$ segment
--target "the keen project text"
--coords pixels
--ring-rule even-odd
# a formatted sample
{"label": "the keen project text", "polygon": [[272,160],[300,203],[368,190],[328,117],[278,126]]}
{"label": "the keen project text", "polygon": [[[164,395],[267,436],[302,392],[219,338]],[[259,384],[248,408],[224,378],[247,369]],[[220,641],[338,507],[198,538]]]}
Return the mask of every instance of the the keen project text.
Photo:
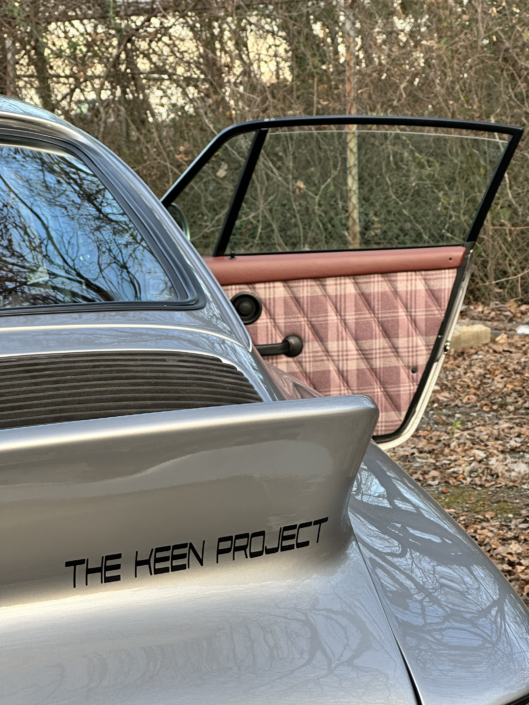
{"label": "the keen project text", "polygon": [[[215,564],[238,559],[254,559],[264,556],[308,547],[312,542],[319,543],[322,526],[328,521],[328,516],[317,520],[287,525],[280,528],[277,538],[271,543],[267,538],[267,532],[263,530],[219,537],[216,541]],[[131,576],[137,577],[160,575],[189,569],[194,566],[204,567],[206,540],[195,544],[191,542],[171,544],[151,548],[149,552],[135,551],[134,562],[130,564]],[[91,562],[89,558],[82,558],[66,561],[64,566],[71,571],[73,589],[81,585],[112,583],[121,581],[123,553],[114,553],[102,556],[100,560]]]}

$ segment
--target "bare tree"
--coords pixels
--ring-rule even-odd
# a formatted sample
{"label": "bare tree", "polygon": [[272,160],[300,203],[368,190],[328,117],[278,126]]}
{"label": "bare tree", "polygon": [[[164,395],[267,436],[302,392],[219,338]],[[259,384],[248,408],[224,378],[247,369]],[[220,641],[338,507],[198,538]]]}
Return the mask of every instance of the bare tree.
{"label": "bare tree", "polygon": [[[421,0],[336,0],[267,0],[87,0],[4,0],[0,8],[0,92],[38,103],[92,133],[123,157],[160,195],[218,130],[238,120],[285,115],[342,113],[411,114],[469,118],[525,125],[529,115],[529,64],[526,60],[526,37],[529,30],[529,16],[512,0],[452,0],[448,2],[425,2]],[[470,295],[483,299],[529,297],[529,252],[527,147],[524,141],[482,235]],[[350,161],[355,159],[353,139]]]}

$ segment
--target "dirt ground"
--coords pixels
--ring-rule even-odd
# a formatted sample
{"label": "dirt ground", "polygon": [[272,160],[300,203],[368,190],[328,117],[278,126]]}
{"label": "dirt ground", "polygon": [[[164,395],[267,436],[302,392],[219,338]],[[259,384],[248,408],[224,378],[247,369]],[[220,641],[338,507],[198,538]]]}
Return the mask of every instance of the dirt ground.
{"label": "dirt ground", "polygon": [[519,306],[513,301],[506,305],[494,304],[490,307],[476,306],[464,308],[461,318],[471,322],[484,322],[492,328],[494,337],[490,343],[479,348],[449,353],[426,412],[417,432],[408,442],[390,452],[393,458],[436,499],[483,548],[529,606],[529,335],[519,336],[515,332],[517,326],[529,323],[529,305]]}

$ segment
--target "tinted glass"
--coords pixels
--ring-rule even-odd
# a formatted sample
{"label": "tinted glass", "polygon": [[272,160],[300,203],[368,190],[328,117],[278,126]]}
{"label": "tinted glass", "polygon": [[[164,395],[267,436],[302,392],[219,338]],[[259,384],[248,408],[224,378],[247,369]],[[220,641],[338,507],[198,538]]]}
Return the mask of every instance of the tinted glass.
{"label": "tinted glass", "polygon": [[0,150],[0,307],[5,307],[120,301],[172,301],[177,297],[169,278],[132,222],[101,181],[80,161],[72,156],[22,147],[2,146]]}
{"label": "tinted glass", "polygon": [[484,194],[507,144],[506,140],[487,135],[421,132],[341,127],[337,129],[310,128],[296,131],[276,130],[269,131],[228,246],[227,252],[241,253],[368,248],[390,248],[455,244],[464,242]]}

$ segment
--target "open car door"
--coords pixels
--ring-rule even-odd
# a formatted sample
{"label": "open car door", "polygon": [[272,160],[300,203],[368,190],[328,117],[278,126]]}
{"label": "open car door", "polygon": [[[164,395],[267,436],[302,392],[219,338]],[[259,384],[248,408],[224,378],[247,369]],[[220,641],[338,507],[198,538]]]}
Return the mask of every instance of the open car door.
{"label": "open car door", "polygon": [[365,394],[373,398],[381,411],[374,439],[388,448],[408,438],[417,427],[443,362],[468,283],[473,249],[485,218],[523,131],[519,128],[466,121],[404,117],[336,116],[261,120],[235,125],[219,134],[165,195],[162,201],[203,256],[245,322],[256,346],[269,361],[325,395]]}

